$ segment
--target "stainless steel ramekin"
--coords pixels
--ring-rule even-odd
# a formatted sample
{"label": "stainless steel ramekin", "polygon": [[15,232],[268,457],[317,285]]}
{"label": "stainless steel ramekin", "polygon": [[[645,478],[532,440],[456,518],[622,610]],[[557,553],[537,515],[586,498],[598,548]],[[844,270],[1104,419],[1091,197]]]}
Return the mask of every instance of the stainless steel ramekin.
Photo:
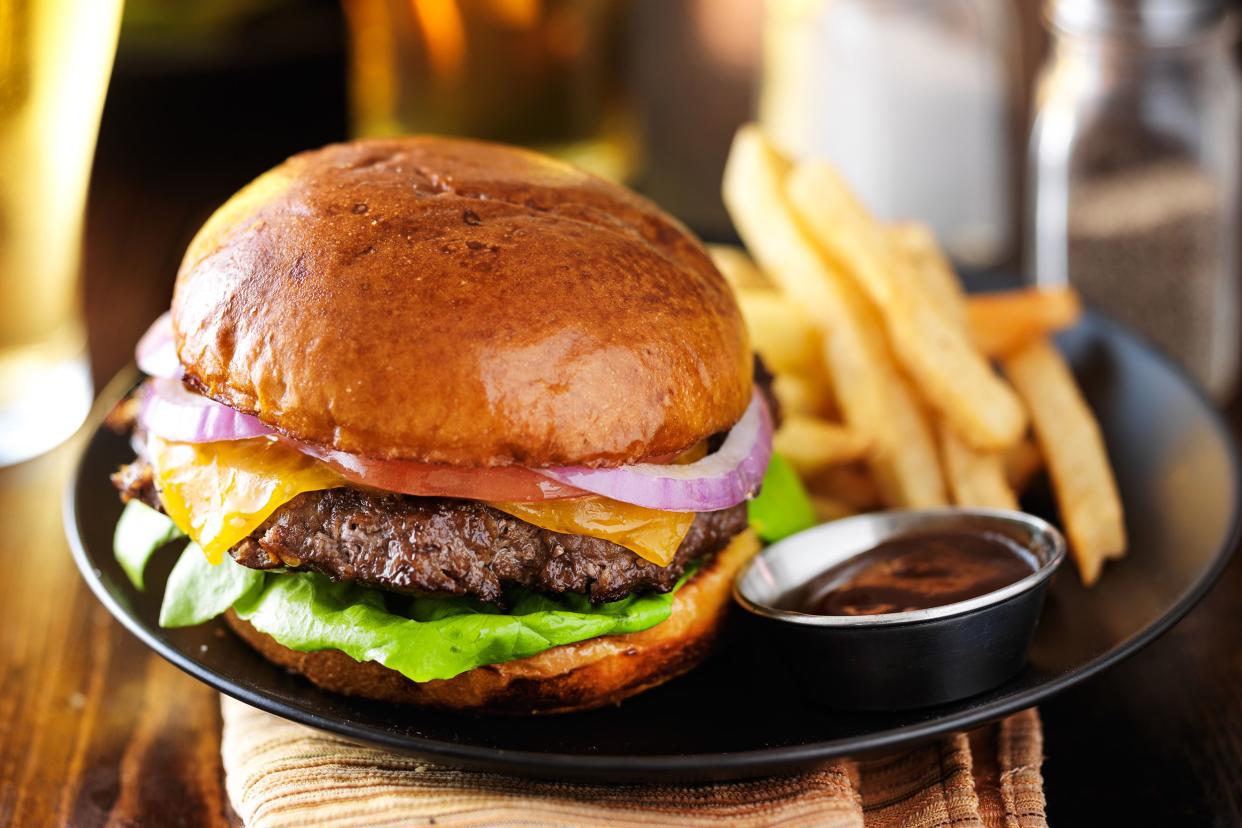
{"label": "stainless steel ramekin", "polygon": [[[749,639],[760,648],[775,645],[800,681],[803,693],[811,700],[835,707],[864,710],[888,710],[929,706],[968,697],[1004,683],[1022,668],[1041,613],[1048,580],[1065,558],[1065,542],[1060,532],[1048,522],[1026,513],[1004,510],[950,508],[929,510],[897,510],[865,514],[816,526],[766,547],[740,570],[734,584],[734,598],[754,621]],[[821,616],[776,607],[782,596],[837,564],[899,535],[939,531],[990,531],[1006,535],[1031,552],[1038,569],[1014,583],[983,596],[930,609],[866,616]]]}

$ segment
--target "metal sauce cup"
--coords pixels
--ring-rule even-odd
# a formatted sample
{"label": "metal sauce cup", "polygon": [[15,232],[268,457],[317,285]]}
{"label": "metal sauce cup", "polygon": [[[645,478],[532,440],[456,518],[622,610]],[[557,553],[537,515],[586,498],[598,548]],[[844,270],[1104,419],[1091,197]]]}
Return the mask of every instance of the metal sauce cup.
{"label": "metal sauce cup", "polygon": [[[809,700],[834,707],[861,710],[894,710],[934,705],[972,696],[1003,683],[1023,668],[1042,608],[1048,580],[1065,558],[1065,540],[1050,523],[1026,513],[1005,510],[949,508],[929,510],[898,510],[865,514],[816,526],[768,546],[743,567],[734,582],[734,598],[753,618],[753,638],[759,647],[778,646]],[[1011,538],[1033,555],[1038,569],[1014,583],[984,595],[952,604],[907,612],[854,616],[824,616],[777,608],[781,598],[836,565],[899,535],[934,532],[996,532]]]}

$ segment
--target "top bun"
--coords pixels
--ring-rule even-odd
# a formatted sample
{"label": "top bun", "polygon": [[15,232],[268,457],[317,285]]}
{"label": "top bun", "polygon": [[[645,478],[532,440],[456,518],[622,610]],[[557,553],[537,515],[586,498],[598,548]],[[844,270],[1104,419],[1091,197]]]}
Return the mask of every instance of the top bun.
{"label": "top bun", "polygon": [[253,181],[219,209],[192,240],[178,275],[171,311],[176,344],[188,380],[211,398],[251,414],[296,439],[370,457],[470,466],[616,465],[676,452],[737,422],[751,398],[752,364],[747,335],[732,294],[701,246],[681,224],[630,191],[536,153],[486,143],[430,137],[354,141],[300,154]]}

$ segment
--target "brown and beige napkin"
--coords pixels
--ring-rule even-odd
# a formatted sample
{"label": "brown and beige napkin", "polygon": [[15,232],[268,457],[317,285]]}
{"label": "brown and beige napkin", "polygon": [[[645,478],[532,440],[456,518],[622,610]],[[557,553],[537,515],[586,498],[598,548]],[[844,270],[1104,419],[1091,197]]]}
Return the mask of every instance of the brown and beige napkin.
{"label": "brown and beige napkin", "polygon": [[614,786],[537,781],[454,769],[360,745],[271,716],[226,697],[222,701],[224,728],[222,751],[228,793],[234,808],[247,828],[287,826],[582,826],[814,826],[828,828],[948,828],[1035,828],[1046,825],[1041,771],[1042,734],[1036,710],[1028,710],[969,734],[960,734],[878,758],[840,762],[808,774],[746,782],[659,786]]}

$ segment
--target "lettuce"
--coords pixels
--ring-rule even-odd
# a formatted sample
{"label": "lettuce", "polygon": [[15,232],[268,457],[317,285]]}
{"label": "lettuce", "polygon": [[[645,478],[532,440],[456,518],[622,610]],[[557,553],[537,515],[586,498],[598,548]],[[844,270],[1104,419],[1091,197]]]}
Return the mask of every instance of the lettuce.
{"label": "lettuce", "polygon": [[[599,637],[640,631],[659,624],[670,616],[674,594],[693,573],[689,570],[668,594],[639,594],[614,602],[594,604],[580,594],[545,595],[516,587],[505,594],[505,609],[464,598],[399,596],[349,583],[337,583],[318,573],[267,573],[242,567],[227,556],[220,564],[210,565],[198,545],[191,543],[184,549],[166,584],[159,622],[162,627],[180,627],[203,623],[232,608],[242,618],[286,647],[304,652],[337,649],[360,661],[375,661],[419,682],[450,678],[479,666],[530,657],[553,647]],[[134,532],[131,537],[145,540],[125,545],[126,558],[144,562],[159,545],[160,532]],[[149,531],[160,526],[153,516],[142,515]]]}
{"label": "lettuce", "polygon": [[113,542],[114,556],[129,579],[138,590],[144,590],[144,570],[152,555],[163,546],[185,535],[167,516],[137,500],[129,500],[115,528]]}
{"label": "lettuce", "polygon": [[[451,678],[476,667],[530,657],[553,647],[598,637],[641,631],[662,622],[670,616],[674,593],[634,595],[612,603],[594,604],[579,594],[548,596],[515,587],[506,594],[506,610],[461,598],[400,598],[348,583],[338,583],[316,573],[270,574],[263,589],[243,596],[232,608],[241,617],[288,648],[306,652],[334,648],[360,661],[375,661],[417,682]],[[675,585],[677,589],[690,577],[688,573]]]}
{"label": "lettuce", "polygon": [[805,490],[795,471],[781,455],[774,454],[766,471],[760,492],[748,505],[748,518],[751,526],[763,541],[771,543],[810,527],[816,523],[815,511]]}
{"label": "lettuce", "polygon": [[191,626],[205,622],[220,615],[249,593],[261,589],[265,580],[264,572],[241,566],[228,557],[216,565],[209,563],[203,550],[194,542],[186,546],[168,578],[159,618],[159,625],[166,628]]}

